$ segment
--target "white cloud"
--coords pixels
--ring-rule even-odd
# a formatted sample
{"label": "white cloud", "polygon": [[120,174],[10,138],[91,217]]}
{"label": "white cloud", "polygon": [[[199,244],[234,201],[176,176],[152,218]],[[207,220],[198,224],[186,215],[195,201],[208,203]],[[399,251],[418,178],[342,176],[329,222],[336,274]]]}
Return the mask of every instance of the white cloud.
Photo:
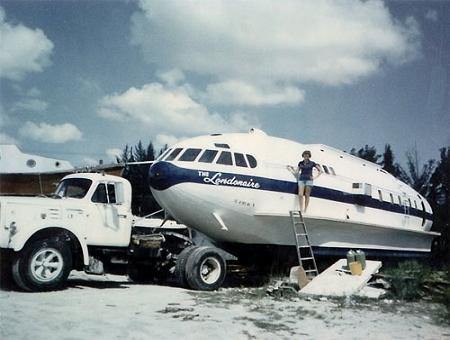
{"label": "white cloud", "polygon": [[82,160],[82,166],[94,166],[99,165],[99,161],[93,158],[88,157],[84,157]]}
{"label": "white cloud", "polygon": [[7,134],[0,131],[0,144],[11,144],[20,145],[19,141],[13,137]]}
{"label": "white cloud", "polygon": [[192,135],[222,131],[233,131],[247,129],[249,120],[244,114],[234,114],[226,118],[217,113],[209,112],[205,106],[192,99],[186,87],[169,88],[159,83],[145,84],[142,88],[137,88],[133,87],[122,93],[106,96],[99,102],[98,115],[105,118],[121,121],[125,121],[131,119],[146,125],[153,134],[181,135],[188,134]]}
{"label": "white cloud", "polygon": [[27,91],[26,95],[30,97],[39,97],[41,95],[41,91],[37,88],[35,87],[33,87]]}
{"label": "white cloud", "polygon": [[230,80],[218,83],[210,84],[206,87],[205,100],[213,104],[228,105],[258,106],[265,105],[294,104],[298,104],[304,102],[304,91],[293,86],[278,87],[274,86],[258,87],[252,84],[238,80]]}
{"label": "white cloud", "polygon": [[36,98],[26,98],[14,104],[13,108],[11,109],[14,111],[21,111],[21,110],[37,112],[41,113],[46,111],[48,107],[48,103],[40,99]]}
{"label": "white cloud", "polygon": [[100,86],[98,82],[92,79],[87,78],[85,77],[81,77],[81,76],[77,78],[77,80],[81,87],[81,89],[87,92],[91,93],[95,92],[98,93],[102,92],[101,86]]}
{"label": "white cloud", "polygon": [[438,12],[436,11],[437,10],[431,9],[426,12],[425,17],[426,19],[431,21],[436,22],[438,21]]}
{"label": "white cloud", "polygon": [[0,7],[0,66],[0,77],[15,80],[21,80],[27,73],[34,72],[41,72],[44,68],[50,64],[50,58],[54,45],[47,37],[42,30],[29,28],[21,24],[13,24],[7,23],[5,13],[2,7]]}
{"label": "white cloud", "polygon": [[132,43],[140,46],[148,62],[154,63],[161,69],[175,69],[211,77],[215,83],[237,79],[252,83],[267,82],[289,84],[310,81],[333,85],[353,83],[376,72],[385,64],[401,64],[416,57],[420,49],[420,35],[417,23],[413,18],[408,18],[403,22],[394,19],[381,1],[341,1],[329,0],[307,1],[288,0],[268,1],[239,1],[211,0],[207,2],[189,1],[164,1],[142,0],[140,4],[141,10],[132,16]]}
{"label": "white cloud", "polygon": [[42,123],[36,124],[32,122],[28,121],[19,129],[19,135],[22,137],[41,142],[50,143],[65,143],[65,142],[81,140],[82,136],[82,132],[74,125],[69,123],[51,125],[47,123]]}
{"label": "white cloud", "polygon": [[179,138],[173,135],[162,134],[158,134],[157,136],[156,134],[155,146],[158,148],[162,148],[166,145],[170,146],[186,138]]}
{"label": "white cloud", "polygon": [[111,159],[115,160],[117,158],[115,157],[120,157],[121,153],[122,155],[122,150],[118,148],[110,148],[105,151],[107,156]]}
{"label": "white cloud", "polygon": [[184,74],[181,70],[177,69],[173,69],[166,72],[162,72],[158,73],[158,78],[164,82],[169,86],[175,86],[180,84],[185,78]]}

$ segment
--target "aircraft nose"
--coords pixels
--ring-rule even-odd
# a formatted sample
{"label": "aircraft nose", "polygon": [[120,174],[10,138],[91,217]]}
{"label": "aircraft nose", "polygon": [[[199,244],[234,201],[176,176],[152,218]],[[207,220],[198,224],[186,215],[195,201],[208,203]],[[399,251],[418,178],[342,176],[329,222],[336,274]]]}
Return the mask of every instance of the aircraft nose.
{"label": "aircraft nose", "polygon": [[149,183],[151,187],[157,190],[163,190],[169,187],[170,173],[170,168],[168,163],[166,162],[157,162],[152,165],[149,171]]}

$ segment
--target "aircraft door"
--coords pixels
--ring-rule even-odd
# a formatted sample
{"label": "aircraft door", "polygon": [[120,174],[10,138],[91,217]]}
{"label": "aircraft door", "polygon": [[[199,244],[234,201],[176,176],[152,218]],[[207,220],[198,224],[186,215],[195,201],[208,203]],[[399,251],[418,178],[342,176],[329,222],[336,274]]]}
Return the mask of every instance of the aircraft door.
{"label": "aircraft door", "polygon": [[93,206],[93,215],[90,221],[93,224],[88,227],[89,244],[96,245],[125,246],[129,244],[131,230],[132,214],[128,211],[128,207],[124,204],[121,196],[120,183],[108,182],[99,183],[91,199]]}
{"label": "aircraft door", "polygon": [[410,203],[405,194],[402,199],[403,211],[403,226],[408,227],[410,223]]}

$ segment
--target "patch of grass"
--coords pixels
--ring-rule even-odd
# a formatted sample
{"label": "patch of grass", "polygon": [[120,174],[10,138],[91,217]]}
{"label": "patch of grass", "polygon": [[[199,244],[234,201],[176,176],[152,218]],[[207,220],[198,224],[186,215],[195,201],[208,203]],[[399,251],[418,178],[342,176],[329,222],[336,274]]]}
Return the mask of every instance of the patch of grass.
{"label": "patch of grass", "polygon": [[287,326],[283,323],[272,322],[264,319],[259,319],[248,317],[241,317],[243,318],[239,318],[239,320],[252,322],[255,326],[266,331],[274,333],[281,331],[286,331],[292,334],[293,334],[293,332],[291,328]]}
{"label": "patch of grass", "polygon": [[424,296],[423,287],[425,279],[430,278],[431,270],[415,261],[406,261],[398,264],[398,267],[394,268],[388,268],[385,272],[392,288],[390,292],[393,298],[410,301],[419,299]]}

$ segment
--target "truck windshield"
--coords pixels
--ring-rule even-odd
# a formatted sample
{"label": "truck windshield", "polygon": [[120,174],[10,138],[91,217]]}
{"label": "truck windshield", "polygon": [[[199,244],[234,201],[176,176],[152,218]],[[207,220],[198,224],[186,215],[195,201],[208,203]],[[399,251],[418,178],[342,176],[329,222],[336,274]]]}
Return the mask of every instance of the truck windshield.
{"label": "truck windshield", "polygon": [[55,196],[59,197],[80,198],[84,197],[88,191],[92,183],[92,181],[88,179],[80,178],[69,178],[61,181],[57,188],[55,192]]}

